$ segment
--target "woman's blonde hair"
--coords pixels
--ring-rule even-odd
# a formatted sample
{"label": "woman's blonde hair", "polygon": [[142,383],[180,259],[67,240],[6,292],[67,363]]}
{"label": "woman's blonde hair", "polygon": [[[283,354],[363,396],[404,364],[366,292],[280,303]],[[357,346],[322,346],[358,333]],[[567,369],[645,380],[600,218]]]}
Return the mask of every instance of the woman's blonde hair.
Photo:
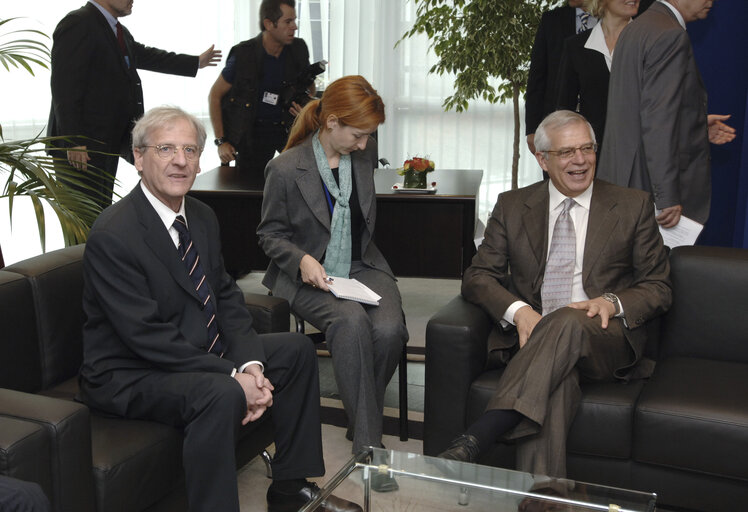
{"label": "woman's blonde hair", "polygon": [[336,80],[329,85],[324,92],[322,98],[310,101],[302,110],[293,123],[285,149],[289,149],[301,143],[305,138],[323,125],[330,115],[335,116],[340,124],[366,130],[374,128],[385,121],[385,109],[383,101],[376,91],[366,79],[359,75],[349,75]]}
{"label": "woman's blonde hair", "polygon": [[604,16],[605,10],[606,5],[609,0],[584,0],[584,9],[593,16],[599,20]]}

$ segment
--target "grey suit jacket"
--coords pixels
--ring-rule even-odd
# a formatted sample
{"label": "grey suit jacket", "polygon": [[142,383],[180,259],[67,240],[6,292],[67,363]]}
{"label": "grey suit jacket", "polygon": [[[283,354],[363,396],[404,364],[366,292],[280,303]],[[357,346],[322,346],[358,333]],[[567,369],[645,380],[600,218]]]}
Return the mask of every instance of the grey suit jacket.
{"label": "grey suit jacket", "polygon": [[[654,216],[650,194],[635,190],[622,188],[595,179],[590,208],[583,264],[583,286],[587,295],[592,299],[606,292],[615,293],[620,299],[628,326],[624,332],[636,355],[636,362],[641,358],[646,340],[646,332],[642,327],[647,321],[668,309],[671,302],[668,259]],[[549,191],[547,181],[501,194],[488,222],[484,240],[463,278],[462,293],[467,300],[481,306],[498,325],[508,307],[515,301],[522,300],[541,312],[541,290],[545,269],[548,244]],[[488,348],[508,348],[504,346],[492,346]],[[494,332],[492,340],[499,339]]]}
{"label": "grey suit jacket", "polygon": [[264,347],[252,326],[252,320],[244,304],[243,295],[223,267],[217,218],[209,207],[193,198],[186,197],[185,211],[192,239],[200,255],[201,263],[213,295],[217,318],[226,352],[223,359],[207,352],[208,335],[200,299],[172,240],[160,219],[138,185],[130,194],[103,212],[92,227],[83,257],[84,289],[83,305],[86,318],[83,334],[84,356],[81,371],[81,398],[88,404],[118,415],[125,415],[130,398],[129,386],[149,371],[181,372],[212,372],[230,375],[232,369],[253,359],[265,363]]}
{"label": "grey suit jacket", "polygon": [[[286,151],[268,163],[262,210],[262,218],[257,230],[260,245],[271,261],[262,283],[276,294],[292,303],[297,291],[303,284],[299,271],[299,263],[306,253],[321,262],[330,239],[330,216],[320,176],[313,152],[311,136],[297,146]],[[390,267],[373,241],[376,217],[376,203],[373,174],[376,163],[376,142],[370,138],[365,150],[351,153],[353,173],[361,208],[367,227],[361,238],[362,262],[369,267],[383,271],[394,278]]]}
{"label": "grey suit jacket", "polygon": [[610,78],[605,136],[598,177],[620,185],[651,191],[658,208],[682,204],[684,215],[702,223],[709,217],[711,193],[709,147],[707,127],[707,95],[694,59],[688,34],[679,24],[673,13],[663,4],[656,2],[623,30],[616,46]]}

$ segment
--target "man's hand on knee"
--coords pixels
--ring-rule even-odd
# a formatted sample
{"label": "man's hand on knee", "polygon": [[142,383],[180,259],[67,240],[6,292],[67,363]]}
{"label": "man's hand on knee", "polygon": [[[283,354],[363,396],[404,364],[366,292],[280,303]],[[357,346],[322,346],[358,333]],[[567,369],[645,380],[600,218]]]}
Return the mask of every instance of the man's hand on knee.
{"label": "man's hand on knee", "polygon": [[586,310],[588,318],[593,318],[596,316],[600,316],[601,320],[601,326],[603,329],[607,329],[610,318],[614,317],[616,313],[616,309],[614,305],[601,297],[596,297],[598,298],[580,302],[571,303],[568,307],[581,310]]}
{"label": "man's hand on knee", "polygon": [[515,312],[513,320],[518,332],[520,349],[524,347],[532,333],[535,327],[542,317],[534,310],[529,306],[523,306]]}

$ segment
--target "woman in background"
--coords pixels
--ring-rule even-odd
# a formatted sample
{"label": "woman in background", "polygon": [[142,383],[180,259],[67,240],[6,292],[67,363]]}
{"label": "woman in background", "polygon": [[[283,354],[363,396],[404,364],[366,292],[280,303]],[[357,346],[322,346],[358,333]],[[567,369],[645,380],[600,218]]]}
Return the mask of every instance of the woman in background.
{"label": "woman in background", "polygon": [[[373,241],[376,216],[376,205],[373,170],[376,166],[376,143],[370,136],[385,119],[384,103],[372,87],[362,76],[345,76],[329,85],[321,98],[308,103],[295,120],[284,152],[267,164],[262,219],[257,231],[261,246],[271,261],[263,282],[277,296],[288,300],[294,312],[323,332],[331,353],[335,377],[352,432],[353,452],[357,453],[368,446],[381,446],[384,391],[397,366],[402,349],[408,338],[400,296],[392,270]],[[348,300],[338,299],[328,291],[328,277],[354,277],[382,297],[377,307]],[[392,490],[397,484],[391,479],[378,479],[372,482],[377,490]]]}
{"label": "woman in background", "polygon": [[638,12],[639,0],[585,0],[585,10],[600,20],[592,29],[566,39],[564,46],[557,82],[557,110],[570,110],[579,112],[589,121],[595,132],[598,148],[602,148],[607,106],[609,77],[615,45],[622,30]]}

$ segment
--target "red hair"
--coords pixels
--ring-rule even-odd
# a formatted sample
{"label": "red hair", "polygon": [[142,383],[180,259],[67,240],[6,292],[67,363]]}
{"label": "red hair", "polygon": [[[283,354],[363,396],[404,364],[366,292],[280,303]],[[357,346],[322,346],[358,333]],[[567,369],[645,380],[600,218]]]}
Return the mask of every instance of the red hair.
{"label": "red hair", "polygon": [[331,115],[335,116],[340,124],[360,129],[370,129],[377,126],[385,121],[385,108],[382,99],[366,79],[359,75],[349,75],[336,80],[329,85],[324,92],[322,98],[310,101],[298,115],[291,129],[285,150],[300,144],[306,137],[324,125],[325,120]]}

